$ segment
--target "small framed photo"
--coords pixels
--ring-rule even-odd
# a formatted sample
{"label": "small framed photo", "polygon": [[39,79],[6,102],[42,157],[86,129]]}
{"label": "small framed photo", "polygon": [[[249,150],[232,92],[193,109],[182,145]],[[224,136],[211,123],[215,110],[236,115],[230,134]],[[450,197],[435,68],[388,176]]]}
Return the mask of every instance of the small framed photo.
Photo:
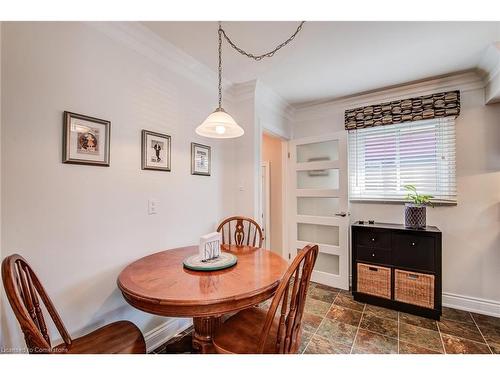
{"label": "small framed photo", "polygon": [[142,170],[148,170],[171,171],[171,136],[146,130],[142,130]]}
{"label": "small framed photo", "polygon": [[95,118],[66,111],[65,110],[63,118],[63,163],[103,166],[110,166],[110,121]]}
{"label": "small framed photo", "polygon": [[195,175],[210,176],[211,172],[211,148],[212,147],[196,143],[191,143],[191,174]]}

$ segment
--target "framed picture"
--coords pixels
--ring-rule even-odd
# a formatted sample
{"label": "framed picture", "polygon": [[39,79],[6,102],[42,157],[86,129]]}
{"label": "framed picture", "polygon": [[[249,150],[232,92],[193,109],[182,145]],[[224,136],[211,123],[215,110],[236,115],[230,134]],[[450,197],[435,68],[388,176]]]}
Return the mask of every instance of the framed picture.
{"label": "framed picture", "polygon": [[95,118],[83,115],[65,111],[63,117],[63,163],[103,166],[110,166],[110,121]]}
{"label": "framed picture", "polygon": [[171,171],[171,136],[146,130],[142,130],[142,170],[148,170]]}
{"label": "framed picture", "polygon": [[211,172],[211,148],[212,147],[196,143],[191,143],[191,174],[195,175],[210,176]]}

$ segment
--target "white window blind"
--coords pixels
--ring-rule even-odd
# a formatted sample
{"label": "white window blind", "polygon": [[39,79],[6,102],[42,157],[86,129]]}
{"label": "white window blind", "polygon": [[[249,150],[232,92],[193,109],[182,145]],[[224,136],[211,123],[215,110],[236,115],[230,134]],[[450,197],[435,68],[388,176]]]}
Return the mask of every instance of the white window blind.
{"label": "white window blind", "polygon": [[456,203],[455,123],[453,118],[448,117],[353,130],[349,131],[349,166],[350,200],[395,201],[400,201],[404,199],[407,193],[403,186],[410,184],[415,185],[419,193],[434,195],[434,202],[443,202]]}

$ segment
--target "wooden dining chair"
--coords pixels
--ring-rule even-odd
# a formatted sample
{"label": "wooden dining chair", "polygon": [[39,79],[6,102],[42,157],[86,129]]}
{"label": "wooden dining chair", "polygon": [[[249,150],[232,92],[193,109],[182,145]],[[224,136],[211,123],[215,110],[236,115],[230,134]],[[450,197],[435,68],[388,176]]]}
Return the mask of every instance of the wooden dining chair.
{"label": "wooden dining chair", "polygon": [[[120,321],[109,324],[79,338],[72,339],[66,329],[59,315],[35,273],[25,259],[18,254],[14,254],[5,258],[2,263],[2,278],[7,297],[23,332],[29,353],[66,354],[133,353],[146,353],[145,342],[141,332],[133,323],[126,321]],[[63,340],[62,344],[52,347],[40,300],[45,307]]]}
{"label": "wooden dining chair", "polygon": [[264,238],[262,229],[256,221],[250,218],[241,216],[234,216],[225,219],[218,225],[217,232],[221,232],[222,238],[222,243],[231,245],[233,243],[238,246],[245,246],[262,247],[262,245]]}
{"label": "wooden dining chair", "polygon": [[229,318],[215,331],[213,343],[217,353],[260,354],[283,354],[296,353],[300,345],[302,329],[301,322],[310,278],[318,253],[318,245],[309,244],[300,251],[284,275],[279,285],[268,311],[257,307],[253,307],[239,312]]}

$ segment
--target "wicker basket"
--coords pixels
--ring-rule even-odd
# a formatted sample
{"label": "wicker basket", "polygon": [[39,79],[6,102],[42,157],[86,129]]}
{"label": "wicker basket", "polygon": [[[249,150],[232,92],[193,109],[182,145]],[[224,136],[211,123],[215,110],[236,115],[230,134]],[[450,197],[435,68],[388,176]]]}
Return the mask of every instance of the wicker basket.
{"label": "wicker basket", "polygon": [[396,269],[395,272],[395,300],[428,308],[434,308],[434,275],[403,271]]}
{"label": "wicker basket", "polygon": [[391,298],[391,270],[389,268],[358,263],[357,266],[357,291],[363,293],[377,296],[389,299]]}

